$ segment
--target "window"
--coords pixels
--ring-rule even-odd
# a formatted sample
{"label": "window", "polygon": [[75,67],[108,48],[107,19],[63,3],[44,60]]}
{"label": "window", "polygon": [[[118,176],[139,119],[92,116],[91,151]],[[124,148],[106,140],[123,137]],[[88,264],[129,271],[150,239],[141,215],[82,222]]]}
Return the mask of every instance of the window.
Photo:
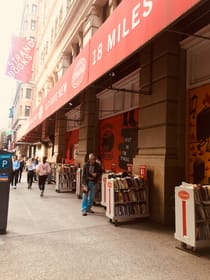
{"label": "window", "polygon": [[36,15],[37,13],[37,5],[36,4],[32,4],[32,15]]}
{"label": "window", "polygon": [[35,31],[36,27],[36,21],[35,20],[31,20],[31,31]]}
{"label": "window", "polygon": [[30,106],[25,106],[25,114],[26,118],[28,116],[30,116]]}
{"label": "window", "polygon": [[26,97],[27,99],[31,99],[31,95],[32,89],[28,88],[26,90]]}

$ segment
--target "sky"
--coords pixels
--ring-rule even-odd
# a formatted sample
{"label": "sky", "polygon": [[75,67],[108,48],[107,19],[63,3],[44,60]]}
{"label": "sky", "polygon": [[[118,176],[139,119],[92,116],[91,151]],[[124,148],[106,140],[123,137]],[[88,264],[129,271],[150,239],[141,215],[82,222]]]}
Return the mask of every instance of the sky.
{"label": "sky", "polygon": [[4,0],[4,5],[0,11],[0,130],[4,130],[8,128],[9,118],[8,120],[9,113],[9,109],[12,105],[12,101],[15,95],[15,87],[16,81],[5,74],[6,64],[8,58],[9,50],[11,43],[11,35],[18,35],[18,31],[20,27],[23,6],[24,0]]}

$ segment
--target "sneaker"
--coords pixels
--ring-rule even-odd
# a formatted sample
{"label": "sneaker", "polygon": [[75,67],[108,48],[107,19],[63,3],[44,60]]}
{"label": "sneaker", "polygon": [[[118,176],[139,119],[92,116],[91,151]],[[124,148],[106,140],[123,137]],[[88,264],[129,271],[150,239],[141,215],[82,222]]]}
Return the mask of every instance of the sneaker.
{"label": "sneaker", "polygon": [[43,194],[43,191],[41,191],[40,195],[42,198]]}
{"label": "sneaker", "polygon": [[86,211],[89,213],[94,213],[94,211],[90,208]]}
{"label": "sneaker", "polygon": [[14,184],[13,189],[16,189],[16,186]]}
{"label": "sneaker", "polygon": [[82,216],[87,216],[87,214],[88,213],[84,212],[83,211]]}

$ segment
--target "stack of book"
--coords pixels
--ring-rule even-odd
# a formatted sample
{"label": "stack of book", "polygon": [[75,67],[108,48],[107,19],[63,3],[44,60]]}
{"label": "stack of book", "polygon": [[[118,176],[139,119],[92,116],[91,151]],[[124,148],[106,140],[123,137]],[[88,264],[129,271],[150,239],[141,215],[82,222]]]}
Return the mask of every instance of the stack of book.
{"label": "stack of book", "polygon": [[194,188],[195,209],[196,227],[196,240],[205,240],[210,239],[210,186],[195,185]]}
{"label": "stack of book", "polygon": [[127,177],[123,178],[117,178],[113,179],[114,187],[114,193],[115,215],[118,216],[130,216],[134,215],[139,216],[145,215],[147,212],[147,191],[145,183],[141,178],[135,177]]}

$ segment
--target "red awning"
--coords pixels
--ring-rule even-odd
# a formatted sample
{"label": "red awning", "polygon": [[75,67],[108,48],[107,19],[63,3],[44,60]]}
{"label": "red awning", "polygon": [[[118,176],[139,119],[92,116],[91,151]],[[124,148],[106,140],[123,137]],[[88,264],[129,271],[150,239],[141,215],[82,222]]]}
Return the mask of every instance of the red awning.
{"label": "red awning", "polygon": [[25,126],[17,132],[17,139],[19,139],[37,126],[63,106],[80,92],[93,82],[111,69],[134,52],[161,31],[202,0],[169,1],[167,0],[160,0],[156,1],[152,0],[143,1],[137,0],[124,0],[115,10],[111,16],[107,20],[94,35],[89,42],[81,52],[52,90],[49,91],[47,95],[33,113],[31,118]]}

